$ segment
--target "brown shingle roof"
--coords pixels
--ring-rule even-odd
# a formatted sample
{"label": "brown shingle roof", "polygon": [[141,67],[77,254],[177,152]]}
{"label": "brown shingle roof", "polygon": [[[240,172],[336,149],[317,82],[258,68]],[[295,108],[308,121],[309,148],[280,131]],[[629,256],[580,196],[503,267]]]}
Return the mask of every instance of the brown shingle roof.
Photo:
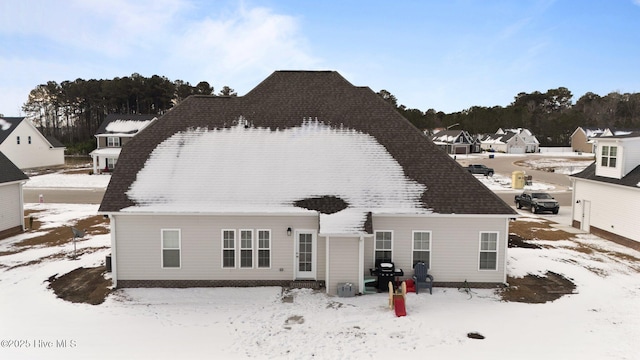
{"label": "brown shingle roof", "polygon": [[148,158],[158,144],[180,131],[197,128],[220,129],[236,125],[239,118],[243,117],[253,126],[275,130],[292,128],[301,125],[304,119],[315,119],[330,126],[353,129],[373,136],[402,167],[407,177],[426,186],[422,199],[423,206],[437,213],[476,214],[514,214],[515,211],[436,146],[392,107],[367,87],[355,87],[335,71],[276,71],[243,97],[191,96],[171,110],[124,146],[119,158],[118,163],[100,207],[100,211],[107,212],[117,211],[136,204],[125,194]]}

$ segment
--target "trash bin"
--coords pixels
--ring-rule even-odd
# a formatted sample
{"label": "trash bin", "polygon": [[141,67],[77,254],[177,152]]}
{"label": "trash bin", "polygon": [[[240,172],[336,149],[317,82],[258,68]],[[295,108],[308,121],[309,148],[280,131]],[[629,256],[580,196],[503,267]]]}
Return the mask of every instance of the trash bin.
{"label": "trash bin", "polygon": [[513,171],[512,174],[512,188],[515,189],[523,189],[525,185],[525,172],[523,171]]}

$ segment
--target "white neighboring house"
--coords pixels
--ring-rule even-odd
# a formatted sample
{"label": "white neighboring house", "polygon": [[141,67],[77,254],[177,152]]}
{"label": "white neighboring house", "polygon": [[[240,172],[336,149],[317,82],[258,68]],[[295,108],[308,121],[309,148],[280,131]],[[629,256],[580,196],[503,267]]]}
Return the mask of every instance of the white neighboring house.
{"label": "white neighboring house", "polygon": [[506,153],[513,154],[525,154],[527,147],[525,141],[521,138],[519,134],[510,132],[506,133],[485,135],[480,141],[480,148],[485,151]]}
{"label": "white neighboring house", "polygon": [[52,166],[64,165],[65,161],[64,156],[64,146],[57,140],[51,137],[44,137],[30,121],[23,117],[5,117],[0,119],[0,149],[18,168],[23,169]]}
{"label": "white neighboring house", "polygon": [[97,148],[89,154],[93,161],[93,173],[96,174],[104,172],[111,172],[115,168],[121,149],[127,142],[150,124],[156,119],[156,115],[137,115],[109,114],[102,123],[95,136],[97,141]]}
{"label": "white neighboring house", "polygon": [[0,151],[0,239],[17,234],[24,230],[24,214],[23,185],[29,178]]}
{"label": "white neighboring house", "polygon": [[640,211],[640,132],[628,132],[624,135],[604,136],[594,138],[596,150],[596,161],[582,172],[570,176],[573,184],[572,221],[573,226],[600,236],[635,248],[640,250],[640,222],[638,218]]}
{"label": "white neighboring house", "polygon": [[[505,283],[509,221],[518,214],[439,148],[368,87],[354,86],[334,71],[277,71],[244,96],[230,97],[196,95],[188,97],[124,146],[99,210],[111,218],[112,278],[116,287],[245,286],[323,286],[329,294],[337,294],[338,283],[352,283],[356,293],[364,291],[365,278],[378,261],[391,261],[405,272],[398,279],[411,278],[414,263],[425,260],[438,286],[461,286],[465,281],[474,286],[494,286]],[[380,283],[385,288],[389,278]]]}
{"label": "white neighboring house", "polygon": [[533,135],[531,131],[527,129],[523,128],[509,129],[503,129],[501,128],[497,130],[496,134],[500,134],[513,133],[518,134],[525,143],[525,153],[537,153],[539,150],[539,142],[535,135]]}

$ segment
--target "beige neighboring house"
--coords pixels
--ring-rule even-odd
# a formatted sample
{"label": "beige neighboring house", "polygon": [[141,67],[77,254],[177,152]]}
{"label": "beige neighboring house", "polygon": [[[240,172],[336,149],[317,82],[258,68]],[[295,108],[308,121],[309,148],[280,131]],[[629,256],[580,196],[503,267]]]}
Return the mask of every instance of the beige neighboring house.
{"label": "beige neighboring house", "polygon": [[573,187],[572,216],[572,225],[577,228],[640,250],[640,223],[638,219],[640,212],[640,131],[635,131],[622,134],[597,137],[593,139],[596,149],[596,159],[594,163],[581,172],[571,176]]}
{"label": "beige neighboring house", "polygon": [[0,117],[0,151],[4,153],[18,168],[23,169],[64,165],[65,161],[64,154],[65,146],[53,137],[46,137],[27,119],[23,117]]}
{"label": "beige neighboring house", "polygon": [[110,114],[104,119],[95,136],[97,141],[97,148],[89,154],[93,161],[93,173],[96,174],[106,172],[111,172],[115,167],[122,147],[141,131],[157,119],[155,115],[136,115]]}
{"label": "beige neighboring house", "polygon": [[509,222],[517,213],[436,145],[368,87],[354,86],[335,71],[276,71],[244,96],[230,97],[193,95],[187,98],[132,139],[123,149],[98,212],[110,216],[112,280],[116,287],[255,286],[324,286],[327,293],[335,295],[340,284],[351,283],[356,294],[364,291],[365,279],[378,262],[394,262],[400,280],[411,278],[415,262],[426,261],[437,286],[496,286],[507,281]]}
{"label": "beige neighboring house", "polygon": [[24,214],[23,185],[29,178],[0,151],[0,239],[20,233],[24,230]]}

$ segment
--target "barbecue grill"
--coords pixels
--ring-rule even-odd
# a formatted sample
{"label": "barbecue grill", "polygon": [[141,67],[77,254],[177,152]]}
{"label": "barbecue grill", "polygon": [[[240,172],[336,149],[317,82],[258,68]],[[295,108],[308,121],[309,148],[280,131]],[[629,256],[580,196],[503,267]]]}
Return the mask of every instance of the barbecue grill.
{"label": "barbecue grill", "polygon": [[376,286],[379,291],[388,291],[388,284],[391,280],[395,287],[396,283],[395,277],[405,276],[402,269],[396,269],[394,263],[390,261],[382,260],[376,260],[376,265],[375,269],[370,269],[370,276],[377,276],[377,282]]}

